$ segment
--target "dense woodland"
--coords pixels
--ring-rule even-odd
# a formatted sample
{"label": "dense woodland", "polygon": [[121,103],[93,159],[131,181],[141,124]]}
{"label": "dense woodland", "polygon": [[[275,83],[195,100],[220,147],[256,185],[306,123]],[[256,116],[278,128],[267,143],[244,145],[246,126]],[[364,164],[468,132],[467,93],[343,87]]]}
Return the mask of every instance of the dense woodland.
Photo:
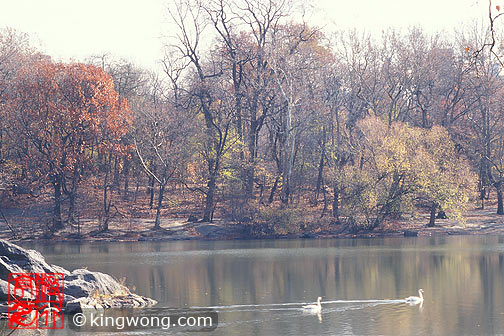
{"label": "dense woodland", "polygon": [[[60,63],[30,47],[28,35],[6,28],[0,31],[0,186],[15,195],[23,190],[35,195],[50,192],[54,205],[51,230],[58,230],[73,223],[79,203],[94,202],[100,206],[101,229],[105,231],[120,202],[147,202],[155,211],[155,228],[159,228],[163,209],[178,207],[176,194],[182,191],[194,199],[194,214],[204,223],[218,217],[251,224],[270,223],[274,229],[285,233],[303,230],[297,219],[307,213],[316,214],[315,219],[353,228],[373,229],[394,218],[417,212],[429,212],[431,226],[439,213],[458,220],[468,208],[483,207],[490,196],[498,199],[498,214],[503,214],[504,150],[504,83],[498,56],[499,44],[484,48],[491,37],[488,28],[470,24],[455,33],[429,34],[415,26],[406,31],[390,29],[375,37],[361,31],[327,32],[296,19],[286,0],[219,0],[202,2],[184,1],[174,4],[168,11],[177,29],[166,41],[162,72],[155,73],[108,55],[96,55],[84,63]],[[86,188],[96,188],[98,197],[86,201]],[[137,193],[150,195],[137,200]]]}

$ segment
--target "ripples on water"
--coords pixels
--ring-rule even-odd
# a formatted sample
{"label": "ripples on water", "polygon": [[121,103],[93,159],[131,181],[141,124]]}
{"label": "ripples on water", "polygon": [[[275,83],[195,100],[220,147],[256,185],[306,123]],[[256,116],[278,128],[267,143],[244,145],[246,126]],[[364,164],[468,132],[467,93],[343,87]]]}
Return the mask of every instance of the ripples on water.
{"label": "ripples on water", "polygon": [[[117,278],[127,277],[127,285],[137,287],[137,293],[155,298],[162,307],[211,307],[219,311],[219,328],[209,335],[465,335],[504,334],[504,237],[459,237],[367,239],[363,240],[303,240],[257,241],[121,243],[74,245],[64,244],[36,247],[47,257],[48,261],[71,269],[86,266],[90,269],[110,273]],[[316,300],[317,296],[323,296],[321,316],[303,313],[301,306]],[[401,298],[417,294],[418,287],[425,290],[424,306],[408,306]]]}

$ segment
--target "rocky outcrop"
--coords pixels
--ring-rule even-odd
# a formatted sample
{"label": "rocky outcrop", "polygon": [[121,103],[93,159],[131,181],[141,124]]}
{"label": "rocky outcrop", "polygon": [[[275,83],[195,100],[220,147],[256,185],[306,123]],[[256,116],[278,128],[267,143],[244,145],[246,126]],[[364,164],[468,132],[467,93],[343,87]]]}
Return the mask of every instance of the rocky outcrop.
{"label": "rocky outcrop", "polygon": [[[98,272],[94,272],[84,269],[78,269],[71,272],[61,267],[54,265],[49,265],[44,258],[39,252],[32,250],[27,250],[4,240],[0,240],[0,305],[8,300],[9,290],[8,277],[10,273],[61,273],[65,275],[64,284],[65,312],[70,313],[76,313],[86,309],[128,308],[139,307],[150,307],[157,303],[155,300],[141,296],[131,292],[128,288],[116,280],[110,275]],[[25,297],[29,297],[29,293],[24,293]]]}
{"label": "rocky outcrop", "polygon": [[132,293],[126,293],[122,295],[109,296],[105,295],[99,295],[95,297],[82,297],[68,302],[65,307],[65,312],[71,314],[83,312],[98,311],[113,308],[140,308],[149,307],[157,303],[155,301],[148,298],[142,297]]}
{"label": "rocky outcrop", "polygon": [[417,231],[409,230],[404,230],[404,236],[407,237],[416,237],[418,236],[418,232]]}
{"label": "rocky outcrop", "polygon": [[75,313],[87,309],[127,308],[148,307],[155,305],[157,301],[131,293],[129,289],[111,277],[110,275],[98,272],[93,272],[83,269],[77,269],[65,277],[65,300],[66,302],[65,311],[69,313]]}
{"label": "rocky outcrop", "polygon": [[65,296],[72,298],[78,298],[89,297],[93,295],[108,295],[124,293],[125,292],[129,292],[126,287],[114,280],[110,275],[98,272],[92,272],[85,269],[77,269],[65,277]]}
{"label": "rocky outcrop", "polygon": [[68,275],[70,272],[58,266],[47,264],[43,256],[38,252],[34,250],[26,250],[16,245],[4,240],[0,240],[0,279],[8,281],[8,273],[61,273]]}
{"label": "rocky outcrop", "polygon": [[[9,293],[13,293],[15,288],[6,281],[2,279],[0,279],[0,302],[4,301],[8,301],[9,295]],[[30,293],[24,292],[23,290],[23,294],[22,297],[28,299],[30,298]],[[17,295],[19,297],[21,293],[18,292]]]}
{"label": "rocky outcrop", "polygon": [[90,297],[83,297],[81,298],[75,299],[67,303],[65,307],[65,312],[68,313],[73,314],[91,310],[96,311],[101,311],[105,309],[97,299]]}

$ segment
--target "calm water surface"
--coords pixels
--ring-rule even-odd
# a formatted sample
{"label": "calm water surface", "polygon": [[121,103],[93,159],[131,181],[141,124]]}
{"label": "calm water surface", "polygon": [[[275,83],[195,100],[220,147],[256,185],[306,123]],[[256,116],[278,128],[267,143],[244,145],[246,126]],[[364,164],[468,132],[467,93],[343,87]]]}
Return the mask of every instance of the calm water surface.
{"label": "calm water surface", "polygon": [[[24,246],[37,249],[45,255],[48,262],[70,269],[86,267],[90,270],[106,272],[117,278],[127,277],[126,284],[139,294],[154,298],[164,307],[213,307],[219,312],[219,327],[213,332],[199,333],[203,335],[473,335],[504,334],[504,237],[462,236],[458,237],[365,239],[353,240],[214,241],[210,242],[193,241],[175,242],[112,243],[36,245]],[[320,316],[304,314],[299,308],[303,303],[315,301],[318,296],[323,296],[323,310]],[[411,306],[393,300],[417,294],[418,287],[425,290],[424,306]]]}

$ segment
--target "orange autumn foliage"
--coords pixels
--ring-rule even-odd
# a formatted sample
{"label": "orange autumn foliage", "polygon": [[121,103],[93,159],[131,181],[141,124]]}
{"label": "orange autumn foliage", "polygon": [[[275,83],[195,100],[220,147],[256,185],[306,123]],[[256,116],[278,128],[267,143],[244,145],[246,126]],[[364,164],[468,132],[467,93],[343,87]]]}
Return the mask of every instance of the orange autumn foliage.
{"label": "orange autumn foliage", "polygon": [[36,176],[53,178],[58,175],[63,178],[66,173],[73,172],[75,167],[82,167],[92,159],[90,153],[107,149],[118,148],[119,141],[132,121],[132,115],[127,103],[114,89],[112,77],[100,68],[90,65],[76,63],[72,64],[55,63],[45,60],[23,66],[14,82],[9,109],[9,118],[17,132],[21,133],[30,143],[26,145],[26,163]]}

